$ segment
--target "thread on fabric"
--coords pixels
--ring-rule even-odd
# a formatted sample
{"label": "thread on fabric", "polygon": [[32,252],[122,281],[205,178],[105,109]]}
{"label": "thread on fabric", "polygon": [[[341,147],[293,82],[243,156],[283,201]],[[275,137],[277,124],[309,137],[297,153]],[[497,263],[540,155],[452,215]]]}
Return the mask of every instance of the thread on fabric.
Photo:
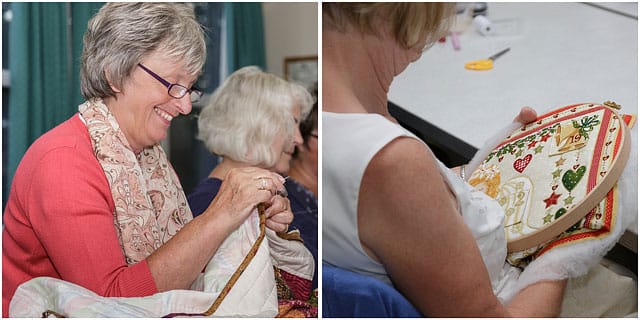
{"label": "thread on fabric", "polygon": [[231,290],[241,275],[246,269],[251,261],[255,256],[265,236],[266,232],[265,228],[266,214],[265,215],[266,206],[263,202],[257,205],[259,217],[259,224],[260,232],[258,237],[243,260],[227,282],[214,302],[205,312],[198,314],[193,314],[179,313],[166,315],[162,318],[169,318],[183,316],[211,316],[218,308],[224,300],[227,295]]}

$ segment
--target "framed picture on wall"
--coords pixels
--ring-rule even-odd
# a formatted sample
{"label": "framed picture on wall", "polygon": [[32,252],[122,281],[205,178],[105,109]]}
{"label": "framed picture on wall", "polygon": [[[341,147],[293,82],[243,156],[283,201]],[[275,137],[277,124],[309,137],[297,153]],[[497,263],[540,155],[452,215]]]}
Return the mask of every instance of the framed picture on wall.
{"label": "framed picture on wall", "polygon": [[317,54],[313,56],[286,57],[284,63],[284,73],[286,80],[298,83],[310,90],[316,88],[318,80],[318,59]]}

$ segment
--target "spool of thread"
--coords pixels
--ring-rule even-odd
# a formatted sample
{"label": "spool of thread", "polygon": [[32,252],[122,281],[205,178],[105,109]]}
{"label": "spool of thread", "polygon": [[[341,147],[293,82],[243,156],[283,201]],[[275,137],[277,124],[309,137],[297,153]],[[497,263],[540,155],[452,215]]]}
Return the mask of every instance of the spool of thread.
{"label": "spool of thread", "polygon": [[478,32],[483,35],[488,35],[493,32],[491,21],[483,15],[479,15],[474,18],[473,23],[476,30]]}

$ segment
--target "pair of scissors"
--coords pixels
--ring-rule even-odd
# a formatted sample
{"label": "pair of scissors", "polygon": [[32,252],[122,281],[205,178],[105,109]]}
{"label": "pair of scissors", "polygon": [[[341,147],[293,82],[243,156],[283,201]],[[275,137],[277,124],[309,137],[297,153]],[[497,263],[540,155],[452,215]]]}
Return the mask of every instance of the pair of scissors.
{"label": "pair of scissors", "polygon": [[510,48],[507,48],[493,55],[486,59],[478,60],[469,62],[465,64],[465,68],[471,70],[489,70],[493,68],[493,62],[498,58],[510,50]]}

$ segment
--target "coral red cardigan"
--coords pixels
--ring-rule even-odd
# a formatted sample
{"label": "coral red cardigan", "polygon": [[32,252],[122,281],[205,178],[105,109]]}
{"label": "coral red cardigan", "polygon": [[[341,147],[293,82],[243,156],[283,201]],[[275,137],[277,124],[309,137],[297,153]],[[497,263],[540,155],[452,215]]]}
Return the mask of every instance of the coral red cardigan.
{"label": "coral red cardigan", "polygon": [[130,266],[126,264],[114,225],[114,205],[110,189],[105,174],[93,153],[89,133],[77,114],[42,136],[26,152],[14,176],[8,202],[3,216],[4,226],[2,233],[2,315],[7,318],[9,303],[19,285],[34,277],[45,276],[57,278],[72,282],[107,297],[124,297],[147,296],[158,292],[146,261]]}

